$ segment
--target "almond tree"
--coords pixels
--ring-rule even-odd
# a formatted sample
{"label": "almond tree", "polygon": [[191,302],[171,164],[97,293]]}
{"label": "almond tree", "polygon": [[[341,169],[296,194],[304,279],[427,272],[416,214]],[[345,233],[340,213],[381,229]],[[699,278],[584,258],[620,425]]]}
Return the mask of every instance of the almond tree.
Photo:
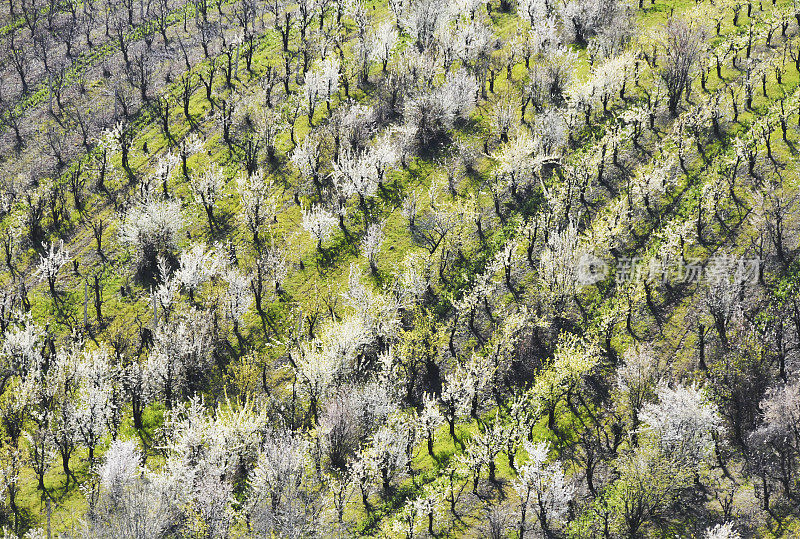
{"label": "almond tree", "polygon": [[216,224],[213,212],[214,207],[219,201],[220,196],[225,184],[225,179],[224,172],[220,166],[215,163],[210,166],[205,168],[201,174],[191,174],[189,182],[195,197],[198,198],[204,209],[208,220],[209,231],[213,234]]}
{"label": "almond tree", "polygon": [[[165,258],[159,256],[157,267],[157,282],[155,287],[151,293],[153,304],[153,325],[157,326],[160,320],[167,321],[175,307],[181,284],[174,272],[170,273],[171,271],[170,265]],[[161,311],[161,318],[159,318],[158,308],[160,307]]]}
{"label": "almond tree", "polygon": [[[271,301],[276,295],[283,292],[281,286],[289,273],[289,263],[287,259],[285,250],[279,248],[273,245],[265,250],[255,261],[255,273],[250,281],[250,287],[252,291],[256,311],[261,319],[265,334],[267,330],[268,315],[264,309],[264,300]],[[265,290],[265,283],[270,286]]]}
{"label": "almond tree", "polygon": [[288,127],[278,107],[271,107],[268,102],[266,107],[257,107],[253,114],[256,125],[256,131],[260,136],[261,141],[267,153],[267,158],[270,163],[274,163],[276,156],[276,143],[280,134],[284,132]]}
{"label": "almond tree", "polygon": [[718,524],[712,527],[707,528],[704,534],[704,539],[741,539],[741,535],[736,530],[732,522],[722,524]]}
{"label": "almond tree", "polygon": [[[456,413],[458,417],[469,417],[480,423],[479,413],[486,397],[494,370],[489,359],[474,352],[469,359],[457,365],[455,369],[447,377],[447,383],[445,387],[445,393],[456,393],[455,399],[448,394],[448,399],[452,399],[456,407]],[[452,406],[452,402],[448,402],[447,407]]]}
{"label": "almond tree", "polygon": [[478,86],[474,78],[462,71],[449,76],[448,81],[442,86],[432,91],[424,93],[405,102],[403,131],[410,140],[418,143],[423,146],[445,135],[457,119],[466,118],[475,105],[476,101]]}
{"label": "almond tree", "polygon": [[177,235],[183,225],[183,221],[179,202],[172,200],[151,200],[141,202],[133,207],[123,214],[119,230],[120,241],[124,244],[134,248],[136,255],[136,264],[140,275],[150,274],[156,269],[158,257],[169,259],[174,258],[174,252],[177,246]]}
{"label": "almond tree", "polygon": [[525,441],[525,449],[529,460],[520,467],[520,472],[514,483],[514,487],[520,497],[520,519],[518,531],[519,538],[523,538],[527,527],[527,511],[531,507],[538,518],[540,529],[545,537],[554,537],[554,526],[567,513],[568,505],[574,497],[574,487],[567,482],[561,464],[556,462],[547,463],[550,447],[547,442],[532,443]]}
{"label": "almond tree", "polygon": [[13,280],[17,279],[17,270],[14,261],[22,245],[22,240],[24,237],[24,232],[19,225],[11,224],[0,231],[0,244],[2,247],[4,261]]}
{"label": "almond tree", "polygon": [[376,127],[377,113],[375,107],[359,103],[354,103],[339,108],[332,114],[331,123],[331,129],[334,139],[334,161],[339,161],[342,148],[352,151],[363,149]]}
{"label": "almond tree", "polygon": [[299,18],[298,24],[300,32],[300,42],[306,42],[306,34],[309,26],[313,18],[319,11],[319,0],[300,0],[297,4],[297,14]]}
{"label": "almond tree", "polygon": [[48,334],[34,322],[32,318],[28,315],[12,325],[6,330],[1,350],[5,383],[13,376],[18,374],[25,380],[33,381],[42,378],[46,372],[46,364],[44,354],[44,344]]}
{"label": "almond tree", "polygon": [[445,420],[439,410],[437,400],[431,395],[427,393],[423,395],[423,407],[419,417],[421,433],[426,437],[428,454],[435,459],[434,448],[434,436],[436,431]]}
{"label": "almond tree", "polygon": [[371,36],[372,42],[369,48],[372,60],[380,63],[382,67],[382,72],[386,74],[386,67],[398,43],[399,37],[396,27],[389,22],[385,22],[380,24]]}
{"label": "almond tree", "polygon": [[465,381],[461,376],[463,370],[458,367],[446,375],[442,393],[440,398],[443,406],[442,414],[448,424],[449,430],[449,434],[454,444],[459,444],[463,450],[464,443],[457,437],[455,426],[457,421],[468,414],[468,406],[466,401],[468,397]]}
{"label": "almond tree", "polygon": [[709,283],[704,302],[713,318],[722,347],[727,348],[729,341],[729,327],[734,320],[742,315],[743,303],[743,292],[746,285],[736,277],[732,278],[725,274],[729,268],[724,255],[719,255],[709,263],[705,271],[709,274],[716,270],[723,272],[720,279]]}
{"label": "almond tree", "polygon": [[40,493],[41,500],[44,501],[48,494],[44,479],[50,469],[56,458],[56,451],[52,443],[48,427],[49,417],[49,410],[43,409],[35,411],[32,415],[33,423],[32,427],[26,430],[24,434],[29,450],[31,467],[36,475],[37,481],[37,489]]}
{"label": "almond tree", "polygon": [[419,511],[419,506],[414,500],[410,503],[405,503],[400,509],[391,526],[391,532],[396,536],[410,539],[414,539],[414,532],[418,525],[420,516]]}
{"label": "almond tree", "polygon": [[695,385],[689,386],[678,386],[673,389],[661,384],[657,389],[658,403],[645,403],[639,417],[647,426],[643,431],[648,437],[652,437],[653,441],[666,457],[676,462],[678,466],[694,469],[710,456],[714,444],[712,436],[718,431],[721,425],[716,406],[707,399],[700,388]]}
{"label": "almond tree", "polygon": [[92,518],[88,523],[93,534],[100,536],[127,537],[153,537],[164,533],[176,522],[175,493],[170,491],[169,486],[163,479],[143,469],[141,465],[142,455],[135,442],[131,441],[113,441],[104,457],[104,462],[99,471],[99,499]]}
{"label": "almond tree", "polygon": [[422,1],[410,3],[408,9],[404,10],[402,18],[398,18],[398,21],[409,35],[416,40],[416,45],[421,52],[429,49],[434,45],[435,39],[435,32],[440,26],[446,24],[448,14],[446,10],[442,10],[440,4],[432,0],[420,0]]}
{"label": "almond tree", "polygon": [[441,505],[441,493],[433,486],[428,485],[421,496],[416,499],[414,503],[417,513],[424,518],[427,518],[427,531],[430,536],[435,536],[434,529],[434,522],[437,517],[441,517],[442,510]]}
{"label": "almond tree", "polygon": [[241,198],[241,218],[245,225],[250,231],[253,243],[256,249],[260,249],[262,242],[260,232],[265,223],[272,223],[276,216],[280,199],[270,178],[265,178],[263,171],[259,169],[253,174],[240,173],[237,179],[238,192]]}
{"label": "almond tree", "polygon": [[612,25],[617,24],[625,18],[626,5],[618,0],[573,0],[564,4],[561,10],[561,16],[567,33],[577,44],[586,45],[590,38]]}
{"label": "almond tree", "polygon": [[771,511],[770,504],[775,502],[771,500],[775,494],[782,493],[782,497],[788,500],[798,499],[797,479],[800,474],[800,435],[795,427],[800,416],[800,384],[792,382],[770,388],[760,403],[762,414],[762,423],[747,439],[748,446],[752,448],[752,460],[750,464],[753,471],[760,479],[760,495],[764,509]]}
{"label": "almond tree", "polygon": [[642,346],[635,346],[626,350],[623,356],[624,364],[617,369],[616,384],[620,400],[620,405],[624,412],[630,414],[631,422],[630,431],[635,444],[640,426],[639,413],[645,403],[655,400],[657,386],[663,374],[663,368],[658,359],[649,348]]}
{"label": "almond tree", "polygon": [[302,215],[302,223],[303,227],[317,242],[316,246],[318,251],[322,251],[322,242],[331,237],[333,228],[336,224],[337,220],[330,211],[316,203],[312,208],[303,210]]}
{"label": "almond tree", "polygon": [[322,162],[322,150],[324,139],[317,133],[312,131],[293,149],[289,157],[292,164],[299,171],[306,182],[311,179],[315,188],[318,192],[322,188],[322,184],[319,173]]}
{"label": "almond tree", "polygon": [[526,134],[521,134],[502,146],[500,150],[491,156],[499,164],[495,174],[503,184],[509,186],[512,197],[516,201],[519,188],[525,188],[533,178],[534,159],[533,154],[535,147],[532,139]]}
{"label": "almond tree", "polygon": [[382,424],[391,412],[396,408],[391,401],[389,392],[383,383],[378,381],[371,381],[364,385],[348,384],[339,389],[326,400],[318,428],[322,449],[323,463],[336,473],[345,473],[363,442],[370,437],[378,425]]}
{"label": "almond tree", "polygon": [[329,111],[331,98],[335,95],[338,90],[338,85],[340,69],[339,61],[334,56],[330,56],[323,60],[307,74],[303,93],[308,114],[309,124],[313,124],[313,118],[316,106],[319,102],[324,101]]}
{"label": "almond tree", "polygon": [[47,375],[47,386],[46,391],[51,395],[53,408],[49,416],[50,443],[54,445],[59,454],[67,486],[71,479],[78,482],[70,466],[70,460],[77,447],[79,436],[77,425],[76,403],[78,390],[77,350],[71,347],[58,350],[56,354],[55,365],[50,368]]}
{"label": "almond tree", "polygon": [[20,381],[13,385],[13,391],[6,391],[0,401],[0,419],[6,434],[5,445],[10,446],[15,448],[19,447],[19,441],[24,431],[25,423],[28,418],[31,411],[33,392],[32,384]]}
{"label": "almond tree", "polygon": [[[492,29],[482,17],[476,17],[469,19],[462,13],[454,24],[449,24],[439,28],[437,32],[437,44],[443,55],[443,67],[449,71],[454,61],[460,61],[469,72],[481,78],[483,83],[489,70],[489,80],[490,91],[493,91],[496,72],[493,67],[500,67],[501,59],[492,55],[496,48],[497,39]],[[507,48],[501,49],[500,54],[514,55],[517,51],[512,45]],[[507,66],[513,66],[514,62],[513,58],[503,58]],[[491,66],[490,71],[486,66]]]}
{"label": "almond tree", "polygon": [[373,223],[368,226],[361,245],[362,249],[368,260],[371,270],[374,275],[378,270],[377,263],[378,256],[385,236],[383,231],[384,223]]}
{"label": "almond tree", "polygon": [[665,63],[659,74],[666,88],[668,99],[668,109],[673,116],[677,115],[679,103],[684,93],[690,89],[692,72],[700,56],[701,35],[689,22],[672,17],[664,27],[666,56]]}
{"label": "almond tree", "polygon": [[323,480],[325,484],[327,493],[330,497],[328,503],[335,509],[336,515],[336,524],[341,527],[344,523],[344,513],[345,509],[350,502],[354,492],[352,479],[348,473],[341,474],[326,474]]}
{"label": "almond tree", "polygon": [[470,457],[473,466],[476,471],[475,473],[473,490],[476,491],[480,470],[485,465],[488,469],[488,480],[494,483],[496,480],[496,457],[504,450],[507,437],[507,428],[500,423],[499,416],[496,415],[494,421],[489,425],[485,425],[482,431],[472,438],[467,448],[467,452]]}
{"label": "almond tree", "polygon": [[175,489],[178,498],[173,503],[182,507],[182,512],[190,518],[180,524],[187,532],[192,529],[203,529],[213,536],[226,536],[235,522],[232,507],[234,489],[239,488],[241,492],[246,493],[248,475],[257,461],[260,447],[267,439],[269,434],[266,415],[250,403],[239,404],[226,400],[212,408],[206,407],[200,397],[193,397],[184,405],[166,414],[163,431],[165,438],[166,463],[161,474],[170,489]]}
{"label": "almond tree", "polygon": [[368,150],[364,158],[368,164],[374,168],[377,185],[381,190],[387,173],[392,169],[397,166],[401,159],[401,151],[399,147],[399,142],[392,131],[386,131],[377,137],[374,144]]}
{"label": "almond tree", "polygon": [[174,273],[174,277],[184,290],[188,292],[191,300],[194,301],[194,293],[206,282],[213,278],[224,265],[224,261],[215,251],[207,251],[203,245],[199,244],[195,244],[189,249],[182,252],[180,257],[179,266]]}
{"label": "almond tree", "polygon": [[378,346],[379,352],[386,352],[388,343],[392,342],[398,334],[401,326],[400,316],[402,308],[407,308],[411,306],[403,291],[396,288],[391,288],[385,292],[376,292],[363,284],[360,273],[356,269],[355,264],[351,264],[347,291],[343,295],[347,303],[354,311],[354,316],[364,331],[367,342]]}
{"label": "almond tree", "polygon": [[20,449],[14,446],[5,444],[0,450],[0,482],[3,486],[8,497],[8,505],[13,515],[14,529],[20,531],[21,525],[20,516],[20,509],[17,500],[21,489],[22,483],[20,477],[27,464],[26,454]]}
{"label": "almond tree", "polygon": [[289,3],[284,0],[270,0],[266,6],[266,11],[273,16],[275,30],[280,34],[281,38],[283,52],[286,53],[289,49],[289,39],[291,31],[295,21],[295,10],[290,8]]}
{"label": "almond tree", "polygon": [[47,281],[50,294],[54,301],[58,301],[58,293],[56,289],[57,276],[60,269],[71,260],[69,253],[64,247],[63,241],[59,241],[58,247],[55,243],[41,246],[45,249],[45,254],[40,256],[40,261],[35,274]]}
{"label": "almond tree", "polygon": [[542,23],[551,15],[555,7],[554,3],[547,0],[519,0],[517,7],[517,13],[520,18],[527,21],[534,29],[538,29]]}
{"label": "almond tree", "polygon": [[87,351],[82,354],[78,367],[79,389],[79,402],[75,415],[77,429],[81,440],[88,451],[88,458],[90,466],[95,465],[94,452],[96,447],[107,432],[112,413],[111,392],[111,386],[114,381],[108,355],[105,351]]}
{"label": "almond tree", "polygon": [[198,134],[194,133],[184,139],[181,144],[179,150],[179,154],[181,161],[182,171],[185,178],[189,180],[190,173],[189,175],[188,159],[192,156],[198,154],[203,149],[204,143],[203,139]]}
{"label": "almond tree", "polygon": [[371,444],[367,452],[368,457],[373,461],[380,477],[382,490],[385,495],[391,492],[391,483],[397,474],[405,470],[410,463],[409,447],[413,448],[415,437],[413,425],[398,415],[391,416],[387,423],[378,428],[377,432],[373,435]]}
{"label": "almond tree", "polygon": [[250,479],[250,486],[246,509],[255,531],[261,535],[293,535],[310,536],[318,533],[320,523],[318,519],[320,507],[317,490],[308,476],[308,443],[285,432],[277,431],[270,435],[262,445]]}
{"label": "almond tree", "polygon": [[580,256],[578,231],[574,224],[570,223],[563,230],[551,232],[546,245],[540,257],[539,272],[539,278],[559,303],[574,293],[577,280],[576,270]]}
{"label": "almond tree", "polygon": [[178,163],[178,157],[172,152],[168,152],[159,158],[154,175],[154,179],[161,181],[164,199],[169,197],[168,186],[168,180],[172,175]]}
{"label": "almond tree", "polygon": [[129,403],[131,403],[131,414],[134,428],[140,432],[144,425],[143,418],[144,410],[149,401],[150,394],[148,384],[147,374],[143,365],[139,361],[134,361],[121,368],[120,377],[121,388]]}
{"label": "almond tree", "polygon": [[571,333],[563,332],[558,338],[552,364],[540,373],[535,382],[532,392],[536,402],[541,405],[542,411],[547,413],[548,421],[548,428],[558,436],[560,435],[556,419],[556,410],[559,402],[573,394],[584,377],[590,373],[596,367],[600,360],[600,351],[596,342],[583,339]]}
{"label": "almond tree", "polygon": [[[368,9],[367,4],[361,0],[350,0],[346,6],[346,14],[355,24],[356,29],[351,62],[342,61],[346,67],[349,62],[357,73],[358,83],[361,87],[367,82],[372,54],[371,48],[373,44],[369,31],[372,20],[371,13]],[[340,45],[338,48],[341,56],[342,50]]]}
{"label": "almond tree", "polygon": [[244,316],[249,309],[253,299],[249,292],[251,281],[250,277],[233,268],[229,268],[225,273],[224,278],[228,285],[227,292],[224,297],[225,317],[233,323],[233,330],[239,342],[241,348],[243,343],[239,328]]}
{"label": "almond tree", "polygon": [[163,396],[165,407],[171,409],[179,397],[193,394],[211,369],[214,343],[212,323],[208,314],[192,309],[180,317],[172,319],[162,324],[155,330],[153,347],[146,361],[145,369],[153,394]]}
{"label": "almond tree", "polygon": [[129,126],[122,122],[118,122],[113,128],[106,131],[103,135],[103,139],[113,154],[119,153],[121,157],[121,162],[123,170],[128,174],[129,178],[133,179],[133,173],[130,167],[129,160],[129,156],[132,143],[132,134]]}
{"label": "almond tree", "polygon": [[369,501],[369,496],[373,489],[373,485],[378,475],[374,462],[367,453],[368,448],[365,448],[360,455],[352,460],[348,469],[348,475],[359,488],[361,496],[361,500],[364,507],[367,511],[371,510],[371,505]]}
{"label": "almond tree", "polygon": [[372,342],[372,336],[359,317],[349,316],[340,321],[333,321],[323,326],[318,336],[309,342],[301,343],[294,365],[298,375],[308,393],[310,401],[311,413],[315,423],[318,423],[319,405],[321,399],[353,377],[364,375],[363,355],[364,349]]}

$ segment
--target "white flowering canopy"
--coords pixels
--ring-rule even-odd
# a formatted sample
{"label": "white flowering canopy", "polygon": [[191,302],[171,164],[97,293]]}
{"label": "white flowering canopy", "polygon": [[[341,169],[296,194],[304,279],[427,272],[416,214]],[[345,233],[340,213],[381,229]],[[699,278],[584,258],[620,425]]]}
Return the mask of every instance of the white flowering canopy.
{"label": "white flowering canopy", "polygon": [[688,464],[697,464],[707,457],[713,448],[713,435],[721,428],[721,421],[715,405],[708,401],[701,388],[695,385],[671,388],[662,384],[657,390],[658,403],[646,403],[640,414],[642,420],[647,426],[642,430],[654,436],[656,443],[668,458]]}

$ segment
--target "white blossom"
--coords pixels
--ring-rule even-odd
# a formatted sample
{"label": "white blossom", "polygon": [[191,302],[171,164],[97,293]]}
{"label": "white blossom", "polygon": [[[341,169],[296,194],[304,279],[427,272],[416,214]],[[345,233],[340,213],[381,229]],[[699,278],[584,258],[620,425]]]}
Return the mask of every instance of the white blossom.
{"label": "white blossom", "polygon": [[394,50],[398,43],[399,37],[396,27],[388,21],[380,24],[372,35],[372,44],[369,48],[371,53],[371,59],[382,64],[384,67],[391,57]]}
{"label": "white blossom", "polygon": [[133,441],[117,441],[113,441],[105,456],[105,460],[100,472],[100,498],[95,519],[93,519],[93,533],[100,536],[115,537],[154,537],[165,533],[176,520],[178,500],[166,481],[158,475],[144,472],[140,465],[141,454]]}
{"label": "white blossom", "polygon": [[172,200],[164,201],[152,200],[135,206],[123,214],[119,232],[119,236],[122,243],[136,248],[140,266],[154,270],[157,256],[170,253],[174,250],[177,244],[177,235],[183,225],[183,220],[179,202]]}
{"label": "white blossom", "polygon": [[382,221],[381,223],[373,223],[368,226],[361,244],[362,250],[369,261],[370,267],[374,269],[377,268],[377,259],[385,237],[383,230],[384,224]]}
{"label": "white blossom", "polygon": [[712,527],[707,528],[704,534],[704,539],[741,539],[741,535],[736,530],[731,522],[722,524],[718,524]]}
{"label": "white blossom", "polygon": [[15,372],[20,371],[25,376],[38,373],[41,367],[42,357],[41,352],[43,340],[45,333],[30,317],[25,317],[20,323],[12,325],[6,332],[2,347],[3,362],[8,364],[8,368]]}
{"label": "white blossom", "polygon": [[275,433],[263,445],[259,453],[256,464],[250,479],[250,492],[247,509],[253,523],[254,531],[263,536],[292,536],[297,537],[314,535],[316,530],[316,505],[311,491],[307,490],[305,481],[307,464],[307,443],[289,434]]}
{"label": "white blossom", "polygon": [[330,238],[337,223],[336,217],[329,211],[321,205],[316,204],[310,209],[303,210],[302,215],[302,224],[304,229],[313,237],[317,240],[317,248],[320,249],[323,242]]}
{"label": "white blossom", "polygon": [[236,324],[240,322],[249,309],[253,299],[249,291],[250,277],[239,271],[234,269],[230,269],[225,272],[224,278],[228,285],[227,293],[224,297],[226,311],[226,316]]}
{"label": "white blossom", "polygon": [[37,267],[36,274],[48,282],[48,284],[51,292],[55,298],[55,287],[57,275],[60,269],[69,262],[71,258],[68,251],[64,247],[64,243],[60,240],[58,244],[52,243],[48,246],[42,245],[46,250],[45,254],[40,256],[40,261]]}
{"label": "white blossom", "polygon": [[240,173],[237,178],[237,186],[241,203],[241,219],[252,235],[254,243],[259,244],[260,240],[259,234],[265,223],[272,223],[277,213],[279,201],[279,196],[271,179],[264,176],[263,170],[259,169],[253,174]]}
{"label": "white blossom", "polygon": [[338,90],[338,85],[340,69],[339,61],[337,57],[330,55],[317,64],[312,70],[307,73],[305,85],[303,89],[308,109],[309,117],[313,116],[316,104],[322,101],[329,102]]}
{"label": "white blossom", "polygon": [[[569,503],[574,496],[575,488],[566,481],[562,466],[557,462],[547,463],[550,447],[548,442],[533,443],[525,441],[525,450],[528,456],[528,461],[520,467],[518,478],[514,482],[515,488],[525,504],[529,503],[540,518],[540,522],[547,522],[549,527],[554,521],[559,521],[567,512]],[[545,530],[546,534],[551,530]]]}
{"label": "white blossom", "polygon": [[216,252],[209,251],[201,244],[194,244],[191,248],[181,253],[179,268],[175,271],[174,278],[187,290],[191,292],[198,290],[201,285],[211,279],[223,265]]}
{"label": "white blossom", "polygon": [[673,389],[661,384],[657,390],[658,402],[645,404],[639,416],[647,426],[643,431],[653,435],[656,442],[668,457],[687,464],[697,464],[708,456],[713,447],[713,435],[722,426],[715,406],[707,400],[698,386],[678,386]]}

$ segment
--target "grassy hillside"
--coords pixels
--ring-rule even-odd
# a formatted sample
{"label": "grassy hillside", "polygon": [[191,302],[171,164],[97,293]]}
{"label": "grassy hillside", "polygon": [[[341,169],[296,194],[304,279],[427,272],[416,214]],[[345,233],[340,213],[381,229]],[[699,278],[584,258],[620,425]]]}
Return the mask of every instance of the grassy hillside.
{"label": "grassy hillside", "polygon": [[800,387],[796,378],[800,325],[797,145],[800,139],[800,7],[791,1],[610,2],[593,0],[494,2],[219,1],[95,2],[4,4],[0,10],[0,127],[2,284],[0,374],[0,474],[3,535],[119,537],[381,536],[492,537],[791,537],[797,534]]}

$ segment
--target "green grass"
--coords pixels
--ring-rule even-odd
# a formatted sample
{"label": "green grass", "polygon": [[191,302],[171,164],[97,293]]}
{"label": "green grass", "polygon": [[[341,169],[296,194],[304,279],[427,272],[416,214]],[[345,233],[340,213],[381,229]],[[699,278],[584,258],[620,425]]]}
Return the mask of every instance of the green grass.
{"label": "green grass", "polygon": [[[327,311],[325,300],[334,301],[346,290],[351,263],[368,275],[367,263],[359,255],[358,242],[348,243],[340,231],[318,251],[314,241],[300,229],[301,212],[287,190],[275,225],[271,227],[268,239],[291,245],[293,271],[284,286],[287,296],[266,306],[283,331],[289,308],[308,314]],[[415,189],[424,197],[433,180],[445,171],[439,163],[415,158],[407,169],[392,173],[386,187],[390,195],[375,197],[376,215],[386,219],[386,237],[378,263],[379,273],[371,282],[388,282],[409,253],[424,253],[424,248],[416,244],[396,203]],[[127,277],[130,257],[116,244],[113,224],[106,232],[106,256],[116,262],[103,271],[105,324],[93,326],[94,337],[99,341],[136,330],[134,319],[144,326],[150,322],[149,290]],[[43,284],[35,285],[30,292],[33,317],[38,320],[56,320],[51,329],[61,335],[82,324],[83,279],[101,265],[93,260],[94,243],[89,228],[82,227],[81,216],[73,211],[70,223],[58,232],[70,234],[69,248],[81,261],[81,275],[72,275],[70,267],[62,271],[63,296],[56,306]],[[421,493],[426,483],[440,480],[439,473],[461,451],[443,428],[437,433],[433,460],[423,445],[417,446],[412,464],[414,475],[401,483],[388,501],[375,500],[375,510],[367,516],[357,502],[351,504],[346,518],[363,534],[390,533],[390,523],[404,505]],[[234,176],[240,166],[221,140],[202,89],[197,91],[191,99],[190,112],[200,131],[211,135],[206,142],[209,155],[190,159],[192,171],[200,171],[211,162],[225,165],[229,178],[224,197],[215,210],[219,219],[228,222],[229,236],[237,246],[243,245],[245,233],[236,221],[237,208]],[[515,222],[491,231],[486,249],[471,244],[473,258],[463,265],[461,275],[452,279],[439,306],[441,315],[449,308],[449,300],[459,297],[473,285],[475,275],[516,229]],[[75,488],[63,490],[64,479],[57,466],[48,473],[47,484],[57,501],[51,519],[55,531],[75,530],[86,509],[85,499]],[[779,86],[771,74],[766,98],[756,89],[753,111],[740,110],[739,123],[730,127],[728,140],[707,145],[711,157],[725,152],[733,136],[744,133],[772,102],[798,83],[797,72],[790,66]],[[685,334],[686,321],[698,301],[697,294],[687,294],[673,310],[658,339],[677,349],[675,362],[691,365],[695,336]],[[139,175],[146,175],[169,145],[157,124],[145,124],[136,133],[130,162]],[[191,194],[184,180],[173,179],[168,187],[172,195],[185,200],[186,228],[192,238],[181,238],[181,248],[198,241],[211,243],[218,239],[210,235],[202,209],[190,204]],[[663,202],[678,204],[671,212],[677,216],[692,216],[698,201],[703,169],[698,167]],[[259,360],[271,365],[285,353],[284,346],[266,347],[259,317],[250,313],[242,331],[250,345],[259,352]],[[652,28],[666,21],[673,7],[679,12],[692,8],[694,2],[658,2],[639,14],[640,22]],[[26,471],[19,503],[34,521],[43,522],[44,514],[31,472]],[[481,106],[473,116],[474,123],[455,136],[476,143],[490,129],[487,111]],[[581,296],[592,318],[604,308],[616,309],[618,297],[610,299],[593,289]],[[495,495],[510,495],[509,482],[515,477],[504,455],[497,460],[500,489]],[[646,239],[644,251],[651,253],[658,247],[658,225],[639,223],[636,233]],[[515,16],[494,11],[492,18],[497,35],[508,37],[514,30]],[[87,214],[114,222],[114,209],[97,195],[93,196]],[[268,62],[277,45],[274,35],[266,37],[254,60],[256,71]],[[588,418],[574,416],[561,404],[557,413],[563,433],[577,433],[576,423]],[[484,163],[476,176],[467,179],[460,197],[479,188],[490,178],[491,168]],[[146,438],[152,438],[163,419],[163,409],[155,405],[146,411]],[[299,180],[284,162],[270,173],[281,183],[294,188]],[[711,92],[742,74],[726,67],[720,81],[712,71],[706,85]],[[171,133],[179,141],[191,131],[177,106]],[[644,335],[653,330],[653,320],[641,312],[632,325],[636,334]],[[354,206],[347,227],[358,238],[364,231],[363,220]],[[776,158],[790,163],[795,148],[780,143],[774,134]],[[224,374],[237,379],[242,386],[251,374],[238,362]],[[75,452],[73,468],[81,479],[89,474],[83,452]],[[454,535],[477,522],[477,502],[473,514],[444,533]],[[580,49],[576,76],[581,79],[590,75],[586,52]],[[130,198],[136,189],[110,183],[120,201]],[[459,439],[475,436],[477,424],[459,424]],[[510,85],[502,71],[495,84],[496,95],[505,92]],[[614,336],[614,349],[624,349],[632,339],[622,333]],[[302,117],[295,128],[298,142],[309,131],[308,122]],[[742,31],[748,19],[743,15],[738,29],[732,28],[728,19],[723,23],[723,34]],[[536,438],[555,441],[541,421],[536,428]],[[313,126],[320,126],[328,117],[324,106],[320,106],[313,120]],[[278,143],[281,158],[292,148],[287,134]],[[491,207],[491,195],[485,192],[476,195],[481,207]],[[118,292],[123,285],[132,285],[133,297],[123,298]],[[119,436],[132,437],[137,434],[127,422]],[[512,70],[514,81],[521,79],[525,71],[520,64]],[[693,94],[695,101],[706,98],[695,80]],[[242,68],[240,87],[247,89],[251,82]],[[239,259],[248,264],[253,255],[242,248]],[[533,201],[525,211],[534,214],[543,201]],[[797,132],[789,131],[791,145],[800,144]],[[387,16],[384,5],[379,3],[378,18]],[[271,373],[278,387],[284,373]],[[30,264],[38,258],[32,249],[27,256]],[[357,100],[368,100],[362,92],[353,92]],[[606,126],[597,125],[595,132],[601,136]],[[709,251],[697,248],[696,255],[709,255]],[[94,310],[90,300],[89,319],[93,319]],[[333,107],[341,106],[343,100],[334,100]],[[141,151],[146,142],[148,153]]]}

